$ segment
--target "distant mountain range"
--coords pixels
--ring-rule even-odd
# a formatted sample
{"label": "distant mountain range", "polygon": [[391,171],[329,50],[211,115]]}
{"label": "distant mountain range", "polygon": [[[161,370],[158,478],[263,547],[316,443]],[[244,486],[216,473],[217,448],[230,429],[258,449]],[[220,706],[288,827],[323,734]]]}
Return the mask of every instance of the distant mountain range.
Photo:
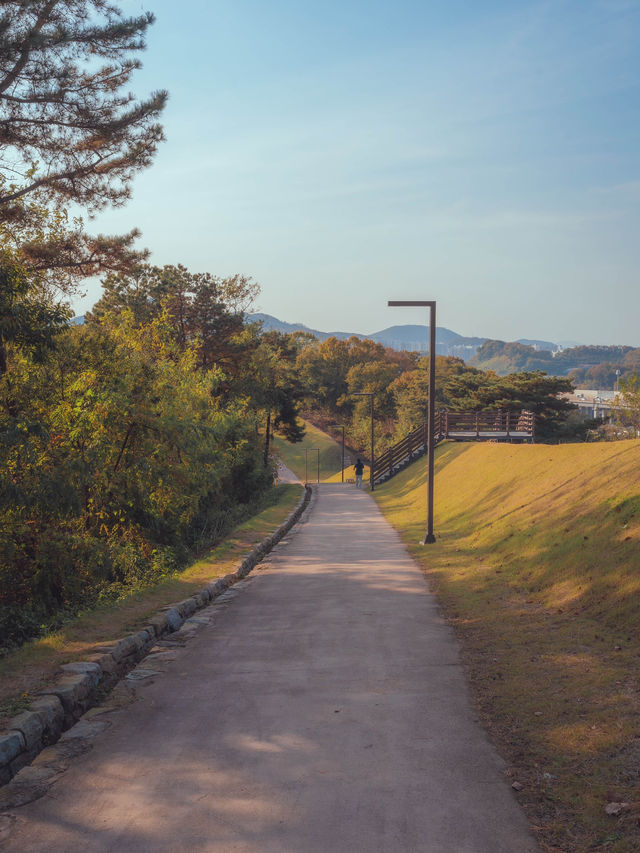
{"label": "distant mountain range", "polygon": [[[334,337],[344,340],[354,336],[363,339],[370,339],[392,349],[428,353],[429,339],[428,327],[421,325],[409,325],[393,326],[368,335],[352,332],[323,332],[306,326],[300,323],[288,323],[265,313],[255,313],[247,315],[250,322],[261,322],[265,331],[275,330],[282,333],[305,332],[311,334],[321,341]],[[484,337],[466,337],[444,327],[436,327],[436,351],[437,355],[454,356],[467,360],[473,357],[481,345],[489,339]],[[574,341],[557,343],[548,341],[529,339],[519,339],[516,343],[534,347],[537,350],[555,351],[581,345]],[[71,319],[71,324],[82,324],[86,321],[82,315]]]}
{"label": "distant mountain range", "polygon": [[[310,333],[321,341],[333,337],[344,340],[353,336],[363,339],[369,339],[396,350],[428,352],[428,327],[420,325],[410,325],[394,326],[368,335],[345,332],[322,332],[297,323],[287,323],[267,314],[256,313],[249,315],[249,321],[262,323],[265,330],[273,330],[285,333],[300,331]],[[488,338],[476,337],[466,337],[444,327],[436,327],[436,351],[438,355],[455,356],[468,360]],[[521,339],[517,343],[533,346],[537,349],[554,351],[560,348],[558,344],[549,341]]]}

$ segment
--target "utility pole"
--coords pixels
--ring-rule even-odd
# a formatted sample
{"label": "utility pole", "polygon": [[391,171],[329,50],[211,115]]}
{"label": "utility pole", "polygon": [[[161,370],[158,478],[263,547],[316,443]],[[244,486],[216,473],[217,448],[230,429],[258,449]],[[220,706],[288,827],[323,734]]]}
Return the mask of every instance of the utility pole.
{"label": "utility pole", "polygon": [[334,424],[333,427],[338,428],[342,430],[342,441],[341,464],[341,482],[344,483],[345,454],[345,425]]}

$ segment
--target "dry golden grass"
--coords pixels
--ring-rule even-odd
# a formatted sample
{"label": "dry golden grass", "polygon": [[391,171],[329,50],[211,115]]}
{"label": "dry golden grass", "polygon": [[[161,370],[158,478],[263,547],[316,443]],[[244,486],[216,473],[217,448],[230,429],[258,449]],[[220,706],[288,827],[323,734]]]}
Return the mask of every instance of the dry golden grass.
{"label": "dry golden grass", "polygon": [[547,851],[608,851],[630,853],[640,851],[640,833],[637,808],[616,819],[603,812],[609,798],[635,804],[640,801],[640,737],[638,733],[640,632],[640,442],[550,446],[447,443],[438,450],[436,466],[435,545],[417,545],[426,527],[426,460],[421,460],[373,493],[383,511],[402,534],[413,556],[423,565],[431,585],[461,641],[466,672],[481,716],[510,767],[510,774],[525,786],[519,797]]}
{"label": "dry golden grass", "polygon": [[144,627],[152,614],[165,605],[188,597],[209,581],[236,570],[244,555],[270,534],[286,519],[301,497],[301,487],[293,485],[277,486],[273,498],[273,503],[251,518],[238,526],[215,548],[182,572],[146,589],[132,593],[122,601],[95,609],[73,620],[57,633],[29,643],[0,660],[0,727],[6,724],[9,718],[27,704],[30,695],[52,681],[60,664],[73,660],[79,660],[90,653],[97,644],[115,639]]}

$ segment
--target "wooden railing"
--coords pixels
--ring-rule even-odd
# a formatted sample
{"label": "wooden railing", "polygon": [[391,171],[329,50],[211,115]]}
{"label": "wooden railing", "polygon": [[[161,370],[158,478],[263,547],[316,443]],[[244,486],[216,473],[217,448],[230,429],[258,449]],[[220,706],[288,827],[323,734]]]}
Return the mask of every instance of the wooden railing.
{"label": "wooden railing", "polygon": [[428,433],[427,424],[424,423],[410,433],[406,437],[379,456],[374,461],[372,475],[374,484],[388,479],[408,464],[423,455],[428,446]]}
{"label": "wooden railing", "polygon": [[[471,412],[451,412],[441,410],[435,413],[434,430],[434,445],[447,438],[459,441],[489,440],[500,441],[526,441],[533,442],[535,433],[535,415],[528,411],[506,411],[502,410]],[[425,422],[374,460],[372,473],[374,485],[389,479],[409,464],[424,454],[428,448],[428,425]]]}
{"label": "wooden railing", "polygon": [[436,416],[435,433],[443,438],[455,437],[468,438],[500,438],[508,440],[513,437],[519,439],[534,440],[535,418],[534,413],[524,410],[515,412],[502,410],[467,412],[449,412],[441,409]]}

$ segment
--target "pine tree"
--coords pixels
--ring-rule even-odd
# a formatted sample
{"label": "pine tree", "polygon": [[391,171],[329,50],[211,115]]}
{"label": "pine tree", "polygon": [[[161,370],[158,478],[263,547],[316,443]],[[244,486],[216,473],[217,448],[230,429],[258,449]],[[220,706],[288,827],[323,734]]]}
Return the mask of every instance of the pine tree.
{"label": "pine tree", "polygon": [[[144,35],[154,19],[150,13],[137,17],[125,17],[119,8],[103,0],[4,0],[0,5],[0,226],[37,235],[43,208],[63,209],[68,204],[80,205],[91,213],[111,205],[122,205],[129,197],[132,177],[150,164],[164,133],[158,119],[167,99],[167,92],[159,91],[140,101],[125,89],[140,62],[134,55],[145,48]],[[50,244],[46,239],[31,239],[26,260],[42,270],[56,264],[84,275],[95,272],[98,265],[109,266],[109,256],[120,257],[130,252],[135,232],[123,238],[88,238],[81,228],[70,231],[70,239],[63,245]]]}

